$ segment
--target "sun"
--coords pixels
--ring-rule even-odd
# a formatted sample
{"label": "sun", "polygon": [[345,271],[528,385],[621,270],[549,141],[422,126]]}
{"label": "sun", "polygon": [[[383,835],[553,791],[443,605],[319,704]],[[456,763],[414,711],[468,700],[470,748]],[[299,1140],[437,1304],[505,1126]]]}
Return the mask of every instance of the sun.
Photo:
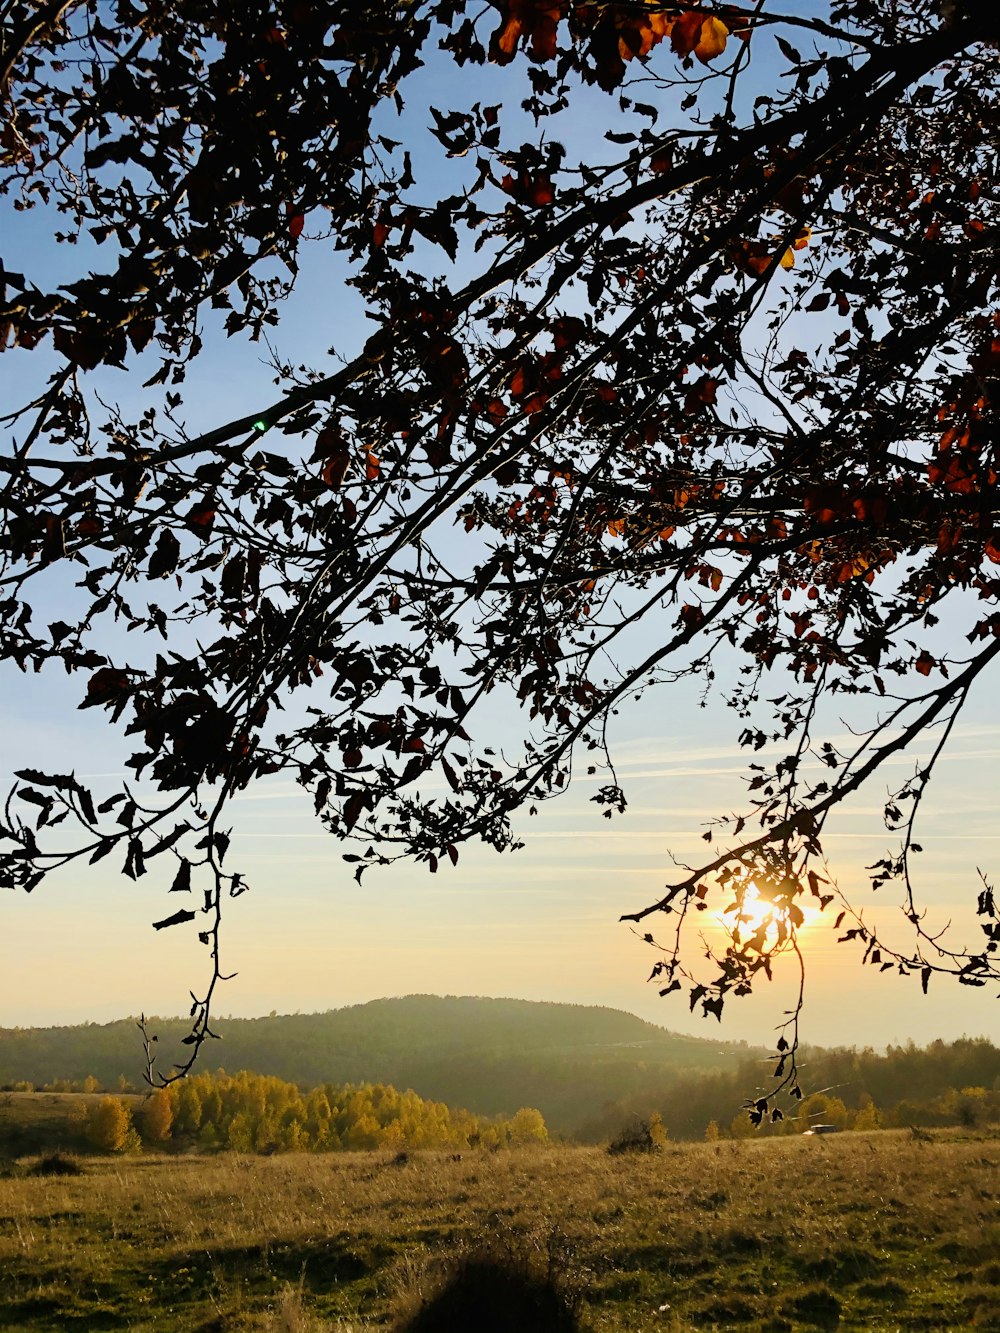
{"label": "sun", "polygon": [[745,940],[758,935],[762,944],[775,944],[780,936],[786,935],[791,925],[799,933],[818,919],[819,911],[797,899],[791,905],[780,891],[767,891],[751,881],[743,887],[742,895],[726,907],[721,914],[721,921],[728,932]]}

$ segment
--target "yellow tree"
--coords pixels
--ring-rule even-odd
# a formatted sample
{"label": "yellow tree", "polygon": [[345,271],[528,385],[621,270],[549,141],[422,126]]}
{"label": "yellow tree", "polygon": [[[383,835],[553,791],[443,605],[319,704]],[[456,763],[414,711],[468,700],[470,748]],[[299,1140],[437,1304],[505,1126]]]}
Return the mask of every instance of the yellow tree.
{"label": "yellow tree", "polygon": [[521,1108],[515,1114],[509,1123],[510,1140],[513,1144],[520,1145],[536,1142],[545,1142],[548,1138],[548,1133],[542,1115],[536,1108]]}
{"label": "yellow tree", "polygon": [[144,1141],[155,1144],[167,1141],[171,1136],[171,1131],[174,1118],[174,1105],[168,1089],[158,1088],[150,1095],[143,1106],[141,1118],[141,1131]]}
{"label": "yellow tree", "polygon": [[131,1114],[127,1105],[119,1098],[109,1096],[102,1099],[97,1105],[90,1108],[87,1118],[86,1132],[89,1142],[101,1152],[122,1152],[127,1145],[131,1123]]}

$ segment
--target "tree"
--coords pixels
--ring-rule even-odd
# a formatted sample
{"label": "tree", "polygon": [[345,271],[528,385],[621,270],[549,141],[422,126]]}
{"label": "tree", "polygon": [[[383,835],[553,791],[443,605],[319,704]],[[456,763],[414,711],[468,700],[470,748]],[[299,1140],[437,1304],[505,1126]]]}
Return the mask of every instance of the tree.
{"label": "tree", "polygon": [[541,1114],[536,1108],[521,1108],[512,1117],[509,1128],[511,1142],[515,1144],[522,1144],[548,1141],[548,1132]]}
{"label": "tree", "polygon": [[141,1119],[141,1131],[143,1139],[155,1145],[169,1140],[174,1117],[174,1105],[167,1088],[158,1088],[153,1090],[143,1105]]}
{"label": "tree", "polygon": [[[996,979],[1000,922],[989,883],[973,887],[985,940],[968,947],[925,930],[912,877],[916,815],[957,715],[1000,651],[996,454],[997,10],[991,0],[841,0],[803,15],[798,7],[505,0],[477,9],[455,0],[195,4],[193,0],[65,0],[40,7],[17,0],[4,7],[3,195],[80,257],[75,279],[6,272],[0,329],[26,390],[5,416],[2,655],[24,670],[78,673],[83,708],[101,709],[132,742],[135,780],[99,804],[76,776],[22,770],[5,808],[3,882],[31,891],[52,869],[114,856],[130,878],[157,873],[183,901],[155,929],[195,922],[212,967],[192,1013],[191,1060],[210,1033],[224,902],[247,886],[227,860],[229,799],[276,772],[299,781],[333,836],[358,841],[357,874],[405,855],[437,867],[470,837],[512,851],[512,813],[563,791],[578,760],[604,776],[596,800],[608,818],[626,807],[606,735],[617,705],[658,684],[713,674],[726,653],[744,662],[730,702],[750,754],[748,807],[705,834],[715,845],[627,920],[669,927],[652,979],[714,1016],[796,946],[804,899],[833,909],[869,964],[928,980],[938,971],[977,987]],[[369,338],[303,365],[273,352],[276,388],[230,420],[188,421],[183,390],[190,364],[225,337],[266,341],[313,250],[332,256],[373,328]],[[931,740],[931,753],[884,807],[900,847],[873,867],[873,887],[899,882],[912,937],[881,940],[825,874],[823,835],[830,813],[898,756]],[[684,927],[713,903],[729,908],[730,941],[700,972]],[[490,709],[524,714],[523,746],[500,761],[488,744]],[[775,1086],[794,1085],[798,1009],[779,1038]],[[826,699],[853,713],[851,747],[821,739]],[[427,105],[426,61],[447,72],[451,106]],[[579,132],[581,108],[615,122],[599,144]],[[66,820],[81,836],[49,843],[48,830]],[[59,588],[61,615],[44,625],[49,588]],[[754,894],[771,905],[767,925],[745,907]],[[967,633],[942,636],[945,604]],[[113,402],[114,369],[127,371],[129,392]]]}
{"label": "tree", "polygon": [[101,1152],[122,1152],[130,1145],[131,1115],[129,1108],[121,1099],[108,1096],[89,1108],[87,1115],[86,1134],[89,1142]]}

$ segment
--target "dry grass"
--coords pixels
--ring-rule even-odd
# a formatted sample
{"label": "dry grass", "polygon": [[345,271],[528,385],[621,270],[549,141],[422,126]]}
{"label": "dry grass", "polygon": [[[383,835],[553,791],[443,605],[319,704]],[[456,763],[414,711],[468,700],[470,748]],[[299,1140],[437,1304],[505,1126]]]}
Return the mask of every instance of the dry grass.
{"label": "dry grass", "polygon": [[401,1165],[386,1154],[271,1157],[150,1157],[87,1161],[82,1177],[0,1178],[0,1328],[27,1330],[105,1329],[293,1333],[364,1333],[398,1323],[446,1280],[449,1263],[484,1246],[548,1268],[579,1305],[582,1325],[596,1333],[679,1333],[691,1329],[793,1330],[823,1328],[882,1330],[1000,1329],[1000,1137],[937,1137],[927,1144],[895,1132],[821,1139],[669,1146],[660,1155],[613,1157],[598,1149],[558,1149],[477,1155],[413,1154]]}

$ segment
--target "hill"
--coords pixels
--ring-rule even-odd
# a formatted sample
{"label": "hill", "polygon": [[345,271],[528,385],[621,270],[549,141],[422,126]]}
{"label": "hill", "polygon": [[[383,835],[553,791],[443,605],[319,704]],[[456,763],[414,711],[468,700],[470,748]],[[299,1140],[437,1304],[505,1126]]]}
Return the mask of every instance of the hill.
{"label": "hill", "polygon": [[[607,1102],[633,1099],[683,1071],[732,1072],[747,1055],[746,1048],[673,1033],[623,1011],[600,1007],[493,998],[418,995],[381,1000],[317,1014],[228,1019],[219,1024],[225,1039],[204,1053],[203,1068],[249,1069],[307,1086],[323,1082],[381,1082],[486,1115],[509,1115],[525,1105],[538,1107],[553,1130],[570,1131],[599,1113]],[[38,1029],[0,1029],[0,1087],[26,1081],[37,1086],[94,1076],[106,1087],[141,1081],[142,1055],[134,1018],[109,1023]],[[148,1030],[158,1036],[159,1062],[167,1070],[188,1027],[181,1019],[155,1019]]]}

